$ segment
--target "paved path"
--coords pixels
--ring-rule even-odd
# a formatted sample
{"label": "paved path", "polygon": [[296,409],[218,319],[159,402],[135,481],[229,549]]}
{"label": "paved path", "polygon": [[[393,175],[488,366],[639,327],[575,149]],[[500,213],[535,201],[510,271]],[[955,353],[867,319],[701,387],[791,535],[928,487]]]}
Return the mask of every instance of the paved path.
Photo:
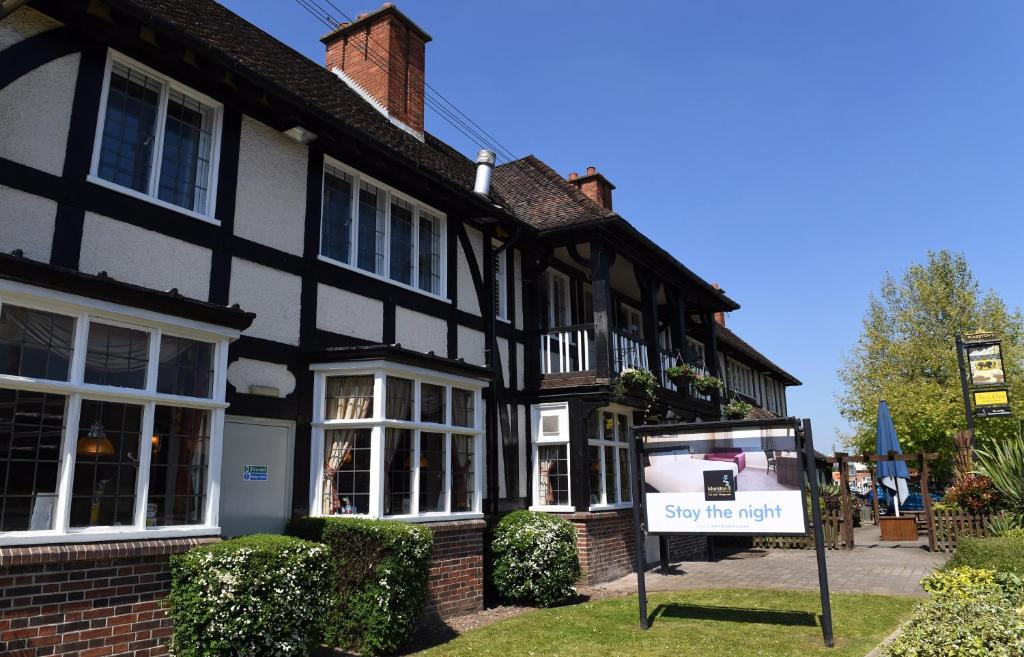
{"label": "paved path", "polygon": [[[663,591],[712,588],[755,588],[816,590],[818,586],[815,552],[811,550],[747,550],[723,558],[716,562],[683,562],[674,564],[668,575],[661,575],[657,569],[647,572],[647,591]],[[946,561],[948,555],[930,552],[913,544],[892,544],[876,542],[872,545],[860,545],[851,551],[827,551],[826,559],[831,591],[894,595],[925,596],[918,581]],[[636,577],[632,574],[611,582],[589,587],[597,598],[635,592]]]}

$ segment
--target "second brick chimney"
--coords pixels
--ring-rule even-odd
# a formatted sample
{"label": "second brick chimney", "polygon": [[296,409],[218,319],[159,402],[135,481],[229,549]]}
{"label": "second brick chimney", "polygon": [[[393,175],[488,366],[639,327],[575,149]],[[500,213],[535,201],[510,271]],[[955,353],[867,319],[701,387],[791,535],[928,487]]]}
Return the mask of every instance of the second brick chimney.
{"label": "second brick chimney", "polygon": [[602,174],[598,173],[595,167],[587,167],[586,175],[580,176],[575,172],[569,174],[568,181],[574,185],[594,202],[609,210],[612,210],[612,191],[616,188]]}
{"label": "second brick chimney", "polygon": [[326,67],[336,72],[375,101],[383,112],[421,136],[424,129],[424,96],[425,44],[432,40],[430,36],[389,2],[378,10],[358,16],[354,22],[341,24],[338,28],[321,38],[326,47]]}

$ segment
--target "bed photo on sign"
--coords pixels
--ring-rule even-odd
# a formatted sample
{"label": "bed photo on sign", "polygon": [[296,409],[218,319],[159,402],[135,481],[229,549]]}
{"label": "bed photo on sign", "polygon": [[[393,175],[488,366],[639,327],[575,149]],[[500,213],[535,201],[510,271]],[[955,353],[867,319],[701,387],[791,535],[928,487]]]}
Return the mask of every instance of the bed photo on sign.
{"label": "bed photo on sign", "polygon": [[726,500],[730,486],[733,492],[760,492],[800,490],[803,482],[802,466],[793,436],[784,431],[759,430],[746,432],[734,431],[712,432],[690,435],[649,437],[646,446],[645,473],[646,493],[704,493],[709,499]]}

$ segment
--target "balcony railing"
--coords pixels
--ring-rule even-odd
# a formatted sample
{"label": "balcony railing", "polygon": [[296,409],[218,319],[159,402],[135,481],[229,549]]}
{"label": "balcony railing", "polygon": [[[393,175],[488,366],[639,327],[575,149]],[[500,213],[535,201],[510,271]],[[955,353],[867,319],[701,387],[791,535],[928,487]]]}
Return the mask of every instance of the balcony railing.
{"label": "balcony railing", "polygon": [[593,338],[594,324],[586,324],[573,326],[558,327],[544,331],[541,335],[541,374],[560,374],[589,371],[595,367],[595,356]]}
{"label": "balcony railing", "polygon": [[[682,392],[695,399],[706,401],[710,401],[712,396],[698,393],[691,383],[688,390],[680,391],[678,387],[669,377],[667,373],[668,368],[675,366],[680,362],[679,352],[675,350],[660,350],[659,353],[661,361],[661,382],[662,386],[670,390]],[[698,361],[689,364],[695,368],[700,376],[706,376],[710,374],[709,370],[705,367],[703,363]]]}
{"label": "balcony railing", "polygon": [[646,342],[641,337],[621,331],[612,331],[613,371],[616,375],[627,369],[650,369]]}

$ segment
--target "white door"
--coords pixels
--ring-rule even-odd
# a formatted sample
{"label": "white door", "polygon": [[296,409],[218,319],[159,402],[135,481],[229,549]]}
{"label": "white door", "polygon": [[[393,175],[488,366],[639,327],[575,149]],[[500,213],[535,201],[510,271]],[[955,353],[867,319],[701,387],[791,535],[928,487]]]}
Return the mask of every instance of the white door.
{"label": "white door", "polygon": [[220,494],[220,524],[223,535],[228,537],[256,533],[282,533],[291,513],[292,487],[292,457],[294,445],[294,422],[249,418],[228,417],[225,421]]}

